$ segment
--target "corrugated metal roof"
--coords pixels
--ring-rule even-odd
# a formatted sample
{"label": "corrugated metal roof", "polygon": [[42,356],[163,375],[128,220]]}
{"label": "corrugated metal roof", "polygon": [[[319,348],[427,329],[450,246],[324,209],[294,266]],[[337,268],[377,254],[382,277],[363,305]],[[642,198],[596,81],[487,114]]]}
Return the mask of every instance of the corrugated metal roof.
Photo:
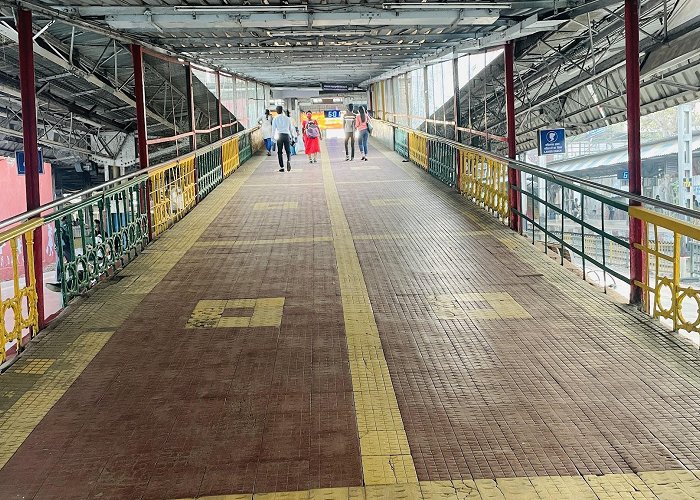
{"label": "corrugated metal roof", "polygon": [[[580,173],[593,169],[606,166],[625,165],[628,163],[628,151],[626,147],[595,155],[564,160],[553,162],[548,162],[547,167],[562,173],[571,173],[575,172]],[[676,155],[678,152],[678,141],[674,138],[647,144],[643,144],[641,149],[642,159],[648,159],[670,155]],[[700,150],[700,136],[694,136],[692,146],[693,151]]]}

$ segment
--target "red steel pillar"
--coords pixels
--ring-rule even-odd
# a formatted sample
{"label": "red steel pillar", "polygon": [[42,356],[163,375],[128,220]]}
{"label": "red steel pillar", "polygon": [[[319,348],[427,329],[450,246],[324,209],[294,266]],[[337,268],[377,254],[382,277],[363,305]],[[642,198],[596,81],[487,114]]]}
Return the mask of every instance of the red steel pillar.
{"label": "red steel pillar", "polygon": [[141,46],[132,43],[131,48],[134,72],[134,89],[136,105],[137,130],[138,150],[139,164],[141,169],[145,169],[149,166],[147,136],[147,130],[145,98],[143,61],[143,50]]}
{"label": "red steel pillar", "polygon": [[[640,77],[639,54],[639,0],[626,0],[624,13],[625,27],[627,108],[629,190],[631,194],[642,195],[642,189],[640,122]],[[642,304],[642,289],[636,285],[634,281],[643,282],[643,252],[633,246],[642,243],[642,220],[629,218],[630,267],[630,275],[631,281],[630,304]],[[639,205],[639,202],[631,201],[629,205]]]}
{"label": "red steel pillar", "polygon": [[[516,159],[516,133],[515,110],[514,69],[514,49],[513,42],[508,42],[505,46],[505,86],[506,98],[507,132],[508,157],[512,159]],[[508,181],[510,186],[509,193],[509,204],[511,208],[509,223],[510,228],[515,231],[520,231],[520,216],[515,212],[520,210],[520,203],[521,197],[519,191],[515,188],[520,185],[520,178],[519,171],[509,166],[508,171]]]}
{"label": "red steel pillar", "polygon": [[[146,169],[149,165],[148,148],[147,123],[145,99],[143,52],[142,46],[132,44],[131,49],[134,72],[134,89],[136,109],[137,127],[137,144],[139,163],[140,169]],[[150,199],[151,185],[149,179],[146,184],[146,192],[143,193],[144,203],[147,214],[149,240],[153,239],[152,217],[150,207]]]}
{"label": "red steel pillar", "polygon": [[[25,156],[25,178],[27,211],[40,207],[39,159],[37,133],[37,119],[35,77],[33,50],[33,38],[32,15],[30,10],[19,9],[17,20],[18,41],[19,49],[19,71],[21,98],[22,116],[23,145]],[[43,260],[42,228],[35,229],[33,240],[34,270],[38,300],[37,307],[39,318],[39,329],[43,327],[45,322],[44,309]]]}

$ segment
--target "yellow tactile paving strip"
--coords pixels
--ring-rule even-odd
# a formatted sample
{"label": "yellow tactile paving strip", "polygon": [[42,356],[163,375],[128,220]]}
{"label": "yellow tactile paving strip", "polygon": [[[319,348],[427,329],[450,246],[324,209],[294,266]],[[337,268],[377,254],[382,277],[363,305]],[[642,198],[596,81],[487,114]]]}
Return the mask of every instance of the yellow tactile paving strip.
{"label": "yellow tactile paving strip", "polygon": [[384,500],[392,499],[411,500],[540,500],[651,499],[674,500],[691,500],[700,498],[700,471],[662,471],[633,474],[610,474],[599,476],[546,476],[514,478],[448,481],[423,481],[413,484],[379,485],[375,486],[319,489],[306,491],[254,494],[239,494],[198,497],[198,500]]}
{"label": "yellow tactile paving strip", "polygon": [[186,217],[152,244],[133,262],[120,273],[120,279],[108,282],[95,289],[87,300],[80,300],[45,332],[30,344],[24,355],[1,376],[0,407],[0,469],[4,466],[48,412],[63,395],[142,300],[179,261],[255,170],[261,161],[254,159],[222,184]]}
{"label": "yellow tactile paving strip", "polygon": [[365,485],[376,485],[417,483],[416,473],[381,343],[372,308],[352,236],[337,190],[327,151],[324,144],[322,155],[322,170],[326,199],[330,216],[339,279],[352,380],[353,393],[362,460],[363,481]]}

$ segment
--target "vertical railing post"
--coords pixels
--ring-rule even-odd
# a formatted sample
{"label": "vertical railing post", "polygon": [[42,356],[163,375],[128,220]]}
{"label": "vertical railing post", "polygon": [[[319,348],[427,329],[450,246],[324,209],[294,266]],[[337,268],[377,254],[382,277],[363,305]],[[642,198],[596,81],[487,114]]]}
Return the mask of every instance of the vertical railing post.
{"label": "vertical railing post", "polygon": [[139,162],[140,169],[145,169],[149,166],[147,136],[147,131],[145,98],[144,79],[143,52],[142,47],[138,45],[132,44],[131,49],[134,72],[134,89],[136,105],[137,133],[137,138]]}
{"label": "vertical railing post", "polygon": [[219,132],[219,139],[223,139],[224,137],[223,118],[223,114],[221,94],[221,75],[219,71],[217,71],[216,74],[217,99],[218,106],[217,107],[218,114]]}
{"label": "vertical railing post", "polygon": [[[41,206],[40,195],[39,162],[37,130],[37,120],[35,74],[33,51],[33,37],[32,14],[29,10],[19,9],[17,22],[19,53],[19,71],[22,117],[23,146],[25,155],[25,185],[27,210],[32,210]],[[32,244],[33,254],[33,263],[37,298],[38,324],[40,329],[44,326],[45,320],[44,310],[42,225],[34,231],[33,241],[26,241],[27,245]],[[30,270],[29,263],[25,261],[25,269]],[[30,276],[26,275],[26,283],[30,283]]]}
{"label": "vertical railing post", "polygon": [[[132,44],[131,49],[134,72],[134,90],[136,109],[137,133],[137,146],[140,169],[147,169],[149,164],[147,126],[144,78],[143,49],[140,45]],[[151,202],[150,197],[152,186],[150,179],[146,182],[144,195],[145,201],[145,206],[148,222],[148,236],[150,242],[153,238],[152,217],[150,207]]]}
{"label": "vertical railing post", "polygon": [[[639,0],[626,0],[624,9],[625,31],[627,107],[629,193],[638,195],[642,195],[640,120],[640,78],[639,55]],[[642,243],[642,221],[630,217],[629,222],[630,265],[630,304],[640,305],[642,301],[642,288],[634,283],[643,281],[643,255],[641,250],[634,246]],[[639,205],[639,203],[631,200],[629,205]]]}
{"label": "vertical railing post", "polygon": [[[196,122],[195,107],[193,91],[193,78],[191,65],[185,63],[185,86],[188,111],[190,122],[191,135],[190,136],[190,151],[195,153],[194,164],[194,175],[195,199],[197,199],[199,189],[198,182],[198,159],[196,156],[197,145]],[[211,121],[208,122],[208,128],[211,128]],[[209,137],[211,141],[211,132],[209,132]]]}
{"label": "vertical railing post", "polygon": [[461,112],[460,92],[459,77],[459,70],[458,68],[459,60],[456,54],[453,57],[452,62],[454,97],[453,101],[454,125],[454,137],[456,142],[461,142],[460,131],[459,131]]}
{"label": "vertical railing post", "polygon": [[[514,47],[513,42],[508,42],[505,46],[505,82],[507,125],[508,156],[511,160],[516,158],[516,132],[515,109],[514,70]],[[510,186],[509,193],[510,216],[509,221],[509,225],[512,230],[521,232],[521,220],[519,214],[521,197],[517,188],[520,184],[520,176],[518,171],[510,165],[508,167],[508,178]]]}
{"label": "vertical railing post", "polygon": [[429,127],[427,119],[430,115],[429,106],[429,93],[430,89],[428,83],[429,82],[428,75],[428,67],[427,65],[422,68],[423,79],[424,99],[424,104],[425,132],[429,134]]}

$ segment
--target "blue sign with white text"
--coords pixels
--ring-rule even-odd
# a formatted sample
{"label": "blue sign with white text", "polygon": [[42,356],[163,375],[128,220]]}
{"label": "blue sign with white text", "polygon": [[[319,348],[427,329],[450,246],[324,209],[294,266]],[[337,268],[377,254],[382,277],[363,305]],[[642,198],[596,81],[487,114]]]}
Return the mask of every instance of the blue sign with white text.
{"label": "blue sign with white text", "polygon": [[[18,175],[25,175],[25,151],[19,150],[15,152]],[[43,165],[43,153],[41,147],[38,150],[38,159],[39,173],[43,174],[44,170]]]}
{"label": "blue sign with white text", "polygon": [[565,136],[565,129],[561,128],[556,129],[545,129],[539,130],[538,140],[539,150],[539,155],[554,154],[562,154],[566,153]]}

